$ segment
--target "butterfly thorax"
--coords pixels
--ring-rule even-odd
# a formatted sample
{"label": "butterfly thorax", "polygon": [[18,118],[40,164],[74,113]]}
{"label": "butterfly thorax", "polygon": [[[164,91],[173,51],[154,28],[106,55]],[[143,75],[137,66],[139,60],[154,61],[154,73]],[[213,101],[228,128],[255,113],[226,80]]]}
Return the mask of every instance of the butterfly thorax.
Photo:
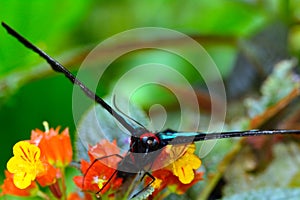
{"label": "butterfly thorax", "polygon": [[148,132],[146,133],[142,133],[139,137],[135,136],[131,136],[131,140],[129,152],[128,153],[119,164],[118,169],[118,170],[133,173],[137,173],[141,171],[145,170],[145,166],[152,165],[154,161],[157,156],[161,151],[160,152],[160,148],[161,150],[160,143],[158,136],[157,138],[155,133]]}

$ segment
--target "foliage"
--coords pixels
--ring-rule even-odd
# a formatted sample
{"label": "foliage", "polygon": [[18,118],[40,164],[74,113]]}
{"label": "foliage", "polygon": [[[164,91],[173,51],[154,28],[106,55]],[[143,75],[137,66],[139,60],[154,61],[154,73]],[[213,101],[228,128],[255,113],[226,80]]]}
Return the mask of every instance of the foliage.
{"label": "foliage", "polygon": [[[5,21],[37,45],[71,69],[75,71],[89,51],[101,41],[117,33],[133,28],[150,26],[170,28],[187,34],[204,46],[218,66],[228,90],[234,90],[234,95],[229,99],[227,119],[229,129],[261,128],[299,128],[297,121],[297,104],[288,105],[297,97],[299,93],[288,92],[287,88],[291,88],[290,79],[275,81],[275,86],[264,88],[262,98],[257,100],[262,82],[268,76],[277,62],[291,56],[299,58],[300,41],[299,32],[299,0],[229,1],[225,0],[207,1],[163,1],[155,0],[150,2],[142,1],[135,2],[129,1],[88,1],[73,0],[57,1],[49,0],[41,1],[0,1],[1,21]],[[12,155],[11,149],[16,142],[29,137],[31,129],[40,125],[45,120],[63,127],[70,127],[71,139],[75,138],[77,121],[73,119],[72,100],[73,87],[63,76],[57,75],[38,57],[26,49],[0,29],[0,101],[1,141],[2,151],[0,163],[0,178],[4,178],[5,164]],[[205,171],[204,179],[212,181],[204,181],[190,190],[187,195],[196,198],[201,187],[202,197],[208,197],[213,191],[219,195],[216,185],[221,182],[221,178],[226,179],[229,189],[223,188],[225,196],[231,196],[243,189],[232,189],[233,182],[237,181],[240,186],[248,186],[224,169],[231,168],[230,163],[235,156],[250,158],[251,166],[245,174],[262,180],[271,178],[258,173],[285,157],[295,159],[293,154],[272,154],[272,149],[276,149],[278,138],[270,141],[266,140],[252,142],[247,140],[246,144],[233,141],[221,141],[210,154],[202,160],[202,167]],[[115,61],[101,79],[97,91],[100,96],[111,94],[113,86],[122,74],[140,63],[151,61],[177,67],[186,76],[202,101],[199,107],[209,114],[209,104],[205,104],[205,88],[202,81],[195,77],[193,71],[188,68],[188,64],[185,60],[164,52],[152,51],[148,50],[125,55]],[[147,86],[136,92],[132,103],[147,109],[156,104],[163,104],[171,114],[169,124],[174,125],[180,115],[177,102],[173,95],[160,87]],[[85,113],[92,104],[83,94],[80,98],[81,105],[78,109],[79,115]],[[256,100],[248,100],[248,111],[252,113],[250,118],[246,115],[245,106],[241,106],[245,96],[255,97]],[[91,82],[97,82],[99,77],[95,77],[93,71],[87,71],[84,78]],[[290,189],[274,189],[272,185],[268,185],[275,194],[289,193]],[[266,39],[282,31],[286,37],[270,41]],[[104,60],[112,55],[112,51],[107,51],[98,54]],[[295,187],[295,180],[291,178],[285,187]],[[289,144],[282,149],[297,149],[294,144]],[[201,123],[206,123],[208,116],[201,116]],[[276,97],[265,95],[269,91],[276,93]],[[284,55],[278,55],[276,49],[281,49]],[[230,85],[233,76],[238,81]],[[278,87],[284,88],[282,92],[277,92]],[[256,143],[262,144],[259,148],[254,145]],[[264,190],[258,194],[267,195]],[[125,83],[131,86],[134,81]],[[266,147],[259,153],[262,145]],[[259,154],[269,155],[261,158]],[[271,102],[275,109],[270,109]],[[124,89],[124,93],[132,92]],[[239,166],[235,161],[232,165]],[[179,41],[173,41],[174,46]],[[243,68],[237,70],[237,65]],[[182,89],[175,85],[171,87]],[[191,123],[192,119],[185,119]],[[133,46],[136,41],[131,41]],[[245,197],[242,193],[240,198]],[[262,41],[267,41],[265,45]],[[246,150],[242,151],[243,146]]]}

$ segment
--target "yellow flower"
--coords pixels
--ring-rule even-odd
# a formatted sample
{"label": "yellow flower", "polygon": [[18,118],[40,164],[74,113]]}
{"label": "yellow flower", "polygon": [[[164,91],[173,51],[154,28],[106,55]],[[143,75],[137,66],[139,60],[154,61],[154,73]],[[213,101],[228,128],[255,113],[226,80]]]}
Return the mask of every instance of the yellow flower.
{"label": "yellow flower", "polygon": [[40,160],[40,149],[36,146],[26,141],[21,141],[17,143],[16,143],[13,148],[13,152],[14,156],[9,160],[7,164],[7,168],[10,173],[14,174],[13,179],[13,181],[16,187],[20,189],[24,189],[27,188],[36,177],[36,176],[44,171],[44,167],[43,164]]}
{"label": "yellow flower", "polygon": [[195,176],[195,174],[194,170],[198,169],[201,165],[201,161],[194,153],[196,148],[195,144],[190,144],[184,154],[178,159],[171,164],[171,169],[174,175],[178,177],[181,183],[186,184],[188,184],[192,182]]}

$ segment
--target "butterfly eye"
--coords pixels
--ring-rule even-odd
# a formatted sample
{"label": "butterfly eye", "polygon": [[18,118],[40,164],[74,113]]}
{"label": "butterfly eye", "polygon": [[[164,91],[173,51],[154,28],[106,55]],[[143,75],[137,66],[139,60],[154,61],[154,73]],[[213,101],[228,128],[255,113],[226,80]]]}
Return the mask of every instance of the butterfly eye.
{"label": "butterfly eye", "polygon": [[146,136],[141,137],[141,139],[143,146],[151,149],[154,149],[158,144],[157,138],[152,136],[146,135],[148,136],[144,135]]}
{"label": "butterfly eye", "polygon": [[152,146],[153,142],[153,140],[148,139],[147,142],[148,145],[151,146]]}
{"label": "butterfly eye", "polygon": [[150,148],[150,149],[154,149],[158,146],[158,142],[156,138],[154,137],[150,137],[144,136],[146,137],[142,137],[141,139],[144,146]]}
{"label": "butterfly eye", "polygon": [[146,136],[145,136],[141,138],[142,144],[145,146],[149,146],[150,143],[151,145],[151,142],[150,137]]}

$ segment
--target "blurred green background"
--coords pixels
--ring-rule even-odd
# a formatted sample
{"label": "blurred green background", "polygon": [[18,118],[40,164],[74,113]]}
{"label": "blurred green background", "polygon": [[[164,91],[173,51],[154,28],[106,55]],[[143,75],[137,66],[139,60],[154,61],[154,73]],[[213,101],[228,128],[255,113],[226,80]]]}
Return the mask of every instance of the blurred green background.
{"label": "blurred green background", "polygon": [[[257,63],[266,74],[270,72],[268,66],[272,66],[275,62],[291,56],[299,57],[300,43],[300,0],[220,0],[208,1],[204,0],[166,1],[155,0],[151,1],[126,1],[66,0],[62,1],[52,0],[39,1],[35,0],[22,1],[16,0],[0,1],[0,20],[5,22],[42,49],[75,72],[89,50],[103,40],[113,35],[126,30],[139,27],[162,27],[176,30],[191,36],[206,48],[216,63],[227,85],[229,101],[244,97],[249,88],[255,88],[255,84],[250,81],[237,88],[233,77],[239,77],[238,82],[243,76],[252,75],[244,67],[252,63]],[[47,120],[53,126],[70,127],[70,133],[76,132],[72,112],[72,85],[60,74],[55,74],[45,62],[6,33],[4,29],[0,27],[0,109],[1,139],[0,180],[3,179],[6,163],[12,155],[12,147],[17,141],[29,139],[31,130],[37,128],[43,129],[42,121]],[[119,66],[131,66],[140,60],[155,60],[159,62],[170,64],[178,62],[177,58],[161,53],[152,53],[148,54],[138,54],[135,59],[119,59],[108,72],[107,77],[102,80],[98,93],[101,97],[110,94],[110,89],[116,79],[125,69]],[[163,96],[159,88],[149,88],[143,92],[143,97],[135,99],[136,103],[146,108],[153,103],[171,104],[172,98]],[[187,78],[195,88],[201,87],[201,81],[195,79],[192,73],[187,73]],[[92,102],[83,96],[85,102],[80,109],[84,111]],[[275,39],[272,35],[277,33],[282,34],[282,38]],[[240,69],[234,70],[238,63]],[[182,70],[186,63],[182,62]],[[249,50],[253,53],[249,57]]]}

